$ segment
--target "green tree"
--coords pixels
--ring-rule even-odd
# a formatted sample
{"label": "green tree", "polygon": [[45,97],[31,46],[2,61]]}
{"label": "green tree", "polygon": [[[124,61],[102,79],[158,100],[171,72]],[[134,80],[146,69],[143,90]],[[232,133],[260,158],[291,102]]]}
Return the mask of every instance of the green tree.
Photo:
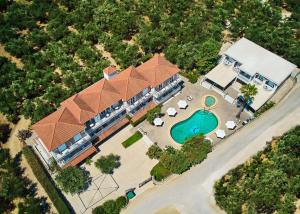
{"label": "green tree", "polygon": [[7,139],[9,138],[11,131],[10,125],[8,124],[0,124],[0,143],[6,143]]}
{"label": "green tree", "polygon": [[94,163],[97,168],[101,170],[102,173],[107,174],[111,174],[115,171],[113,170],[117,168],[120,166],[120,156],[112,154],[107,155],[109,156],[102,156]]}
{"label": "green tree", "polygon": [[55,178],[56,181],[59,186],[64,192],[73,194],[78,193],[86,187],[89,176],[86,171],[78,167],[74,166],[75,167],[69,167],[58,172],[58,173]]}
{"label": "green tree", "polygon": [[243,112],[247,105],[249,105],[249,102],[251,102],[254,100],[254,96],[257,94],[257,89],[255,85],[253,84],[246,84],[248,85],[243,85],[240,89],[241,92],[243,96],[243,104],[236,116],[238,118],[240,118],[241,113]]}
{"label": "green tree", "polygon": [[163,152],[163,151],[157,144],[156,142],[155,144],[151,145],[148,150],[146,154],[147,154],[150,159],[159,159],[161,156]]}

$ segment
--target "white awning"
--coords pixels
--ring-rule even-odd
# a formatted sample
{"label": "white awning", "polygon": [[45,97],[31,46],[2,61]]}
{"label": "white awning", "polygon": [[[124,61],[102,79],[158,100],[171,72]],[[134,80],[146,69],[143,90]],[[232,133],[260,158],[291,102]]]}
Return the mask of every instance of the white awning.
{"label": "white awning", "polygon": [[228,129],[234,129],[236,127],[236,123],[233,121],[227,121],[226,124],[225,124]]}
{"label": "white awning", "polygon": [[188,106],[187,102],[184,100],[179,100],[177,104],[178,105],[180,109],[186,109]]}
{"label": "white awning", "polygon": [[219,138],[222,138],[223,139],[226,135],[224,130],[220,129],[218,129],[215,133],[217,134],[215,135]]}
{"label": "white awning", "polygon": [[224,65],[224,63],[220,63],[215,67],[208,73],[204,76],[208,79],[217,84],[223,88],[224,88],[236,78],[237,74],[233,69],[233,67],[228,65]]}
{"label": "white awning", "polygon": [[177,114],[177,110],[176,112],[175,108],[171,107],[167,109],[167,112],[169,116],[175,116]]}
{"label": "white awning", "polygon": [[161,118],[155,118],[153,122],[155,126],[162,126],[164,122],[163,121]]}

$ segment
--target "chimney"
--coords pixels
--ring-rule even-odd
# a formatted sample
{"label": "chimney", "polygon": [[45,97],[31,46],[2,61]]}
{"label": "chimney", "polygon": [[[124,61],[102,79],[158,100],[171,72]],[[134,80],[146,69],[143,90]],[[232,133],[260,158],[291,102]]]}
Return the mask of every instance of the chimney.
{"label": "chimney", "polygon": [[117,70],[115,66],[111,65],[109,66],[103,70],[103,72],[104,78],[108,80],[112,78],[116,75],[117,75]]}

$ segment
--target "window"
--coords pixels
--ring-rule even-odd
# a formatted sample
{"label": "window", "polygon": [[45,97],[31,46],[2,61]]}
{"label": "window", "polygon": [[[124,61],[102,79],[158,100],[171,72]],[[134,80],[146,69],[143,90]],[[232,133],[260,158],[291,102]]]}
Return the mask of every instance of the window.
{"label": "window", "polygon": [[251,79],[251,75],[248,74],[243,71],[240,71],[240,73],[238,73],[247,79]]}
{"label": "window", "polygon": [[73,137],[73,138],[75,142],[79,141],[82,137],[80,133],[76,135]]}
{"label": "window", "polygon": [[95,119],[95,122],[99,122],[101,118],[100,119],[100,115],[99,113],[96,117],[95,115],[94,121]]}
{"label": "window", "polygon": [[272,88],[276,87],[274,86],[276,85],[272,82],[268,80],[267,82],[266,80],[266,85],[270,86]]}
{"label": "window", "polygon": [[60,153],[67,149],[67,148],[66,144],[63,144],[59,146],[58,149],[59,153]]}

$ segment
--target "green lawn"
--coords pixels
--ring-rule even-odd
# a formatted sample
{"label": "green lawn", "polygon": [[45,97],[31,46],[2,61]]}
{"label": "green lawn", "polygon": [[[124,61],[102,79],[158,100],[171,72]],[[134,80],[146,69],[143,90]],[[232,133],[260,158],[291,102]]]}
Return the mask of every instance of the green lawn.
{"label": "green lawn", "polygon": [[126,148],[138,141],[138,140],[142,138],[142,134],[139,132],[137,132],[134,134],[122,143],[122,144],[124,147],[125,148]]}

